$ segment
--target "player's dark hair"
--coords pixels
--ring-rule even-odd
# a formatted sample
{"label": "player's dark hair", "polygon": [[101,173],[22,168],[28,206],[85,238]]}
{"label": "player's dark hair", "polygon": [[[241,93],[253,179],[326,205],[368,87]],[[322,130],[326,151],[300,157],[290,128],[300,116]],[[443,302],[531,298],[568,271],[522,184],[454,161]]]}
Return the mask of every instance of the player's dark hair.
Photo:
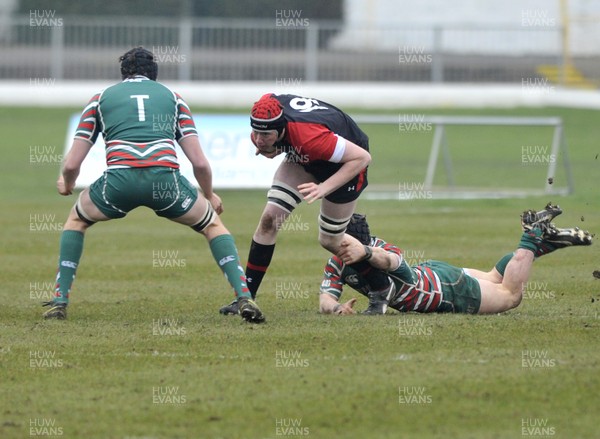
{"label": "player's dark hair", "polygon": [[157,78],[158,66],[154,59],[153,53],[140,46],[132,49],[118,58],[121,65],[121,74],[123,79],[134,77],[137,75],[142,75],[152,80],[156,81]]}
{"label": "player's dark hair", "polygon": [[365,215],[357,214],[355,212],[352,216],[348,225],[346,229],[346,233],[360,241],[364,245],[370,245],[371,239],[370,229]]}

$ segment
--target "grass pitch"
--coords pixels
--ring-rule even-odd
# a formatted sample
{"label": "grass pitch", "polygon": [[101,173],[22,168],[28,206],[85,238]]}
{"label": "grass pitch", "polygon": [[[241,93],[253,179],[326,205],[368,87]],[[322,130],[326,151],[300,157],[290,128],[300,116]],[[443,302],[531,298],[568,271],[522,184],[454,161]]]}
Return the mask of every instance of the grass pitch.
{"label": "grass pitch", "polygon": [[[599,285],[591,272],[600,269],[598,242],[588,248],[567,249],[537,260],[522,306],[503,315],[483,316],[394,314],[378,317],[334,318],[317,314],[317,291],[327,253],[317,245],[317,206],[301,206],[293,215],[293,225],[281,233],[273,262],[258,297],[269,323],[259,326],[245,324],[237,317],[221,317],[216,311],[232,298],[203,238],[185,227],[168,223],[146,210],[137,210],[124,219],[94,226],[86,236],[84,252],[72,294],[68,322],[42,321],[40,303],[52,290],[60,230],[75,197],[59,197],[54,188],[58,163],[31,163],[31,146],[47,146],[46,154],[62,154],[67,117],[77,109],[0,109],[3,126],[3,241],[0,335],[0,368],[2,380],[0,438],[40,436],[74,438],[264,438],[282,437],[345,438],[506,438],[527,437],[598,438],[596,407],[600,404]],[[360,200],[359,210],[368,214],[373,232],[403,247],[409,260],[440,259],[462,266],[489,269],[501,256],[515,248],[519,238],[518,214],[524,209],[541,207],[549,200],[544,197],[496,200]],[[577,191],[571,196],[552,199],[566,211],[555,223],[600,231],[597,187],[600,181],[597,112],[559,109],[522,110],[450,111],[446,114],[558,115],[564,119]],[[452,132],[463,150],[454,164],[466,183],[484,184],[489,178],[489,158],[510,182],[524,171],[518,164],[519,145],[542,144],[547,133],[526,133],[527,141],[502,128],[475,134],[465,127]],[[369,175],[374,186],[423,181],[431,132],[398,133],[397,127],[364,126],[371,138],[374,161]],[[243,264],[266,196],[263,191],[220,191],[226,210],[222,218],[236,239]],[[529,167],[532,180],[518,183],[544,185],[545,167]],[[495,144],[516,145],[516,157],[493,150]],[[482,143],[494,143],[488,155],[480,153]],[[358,309],[366,308],[366,299],[359,297]],[[344,298],[360,296],[347,289]]]}

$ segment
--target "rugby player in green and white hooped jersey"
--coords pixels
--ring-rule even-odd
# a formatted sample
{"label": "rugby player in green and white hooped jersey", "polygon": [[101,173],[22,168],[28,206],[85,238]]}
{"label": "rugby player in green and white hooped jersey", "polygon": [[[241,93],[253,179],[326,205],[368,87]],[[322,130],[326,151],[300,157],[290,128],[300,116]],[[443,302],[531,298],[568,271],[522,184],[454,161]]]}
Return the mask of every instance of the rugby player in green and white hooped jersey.
{"label": "rugby player in green and white hooped jersey", "polygon": [[[202,151],[190,110],[181,97],[156,81],[158,67],[151,52],[138,46],[120,57],[122,81],[93,96],[83,112],[70,150],[64,160],[57,187],[59,193],[66,196],[72,194],[81,165],[101,132],[106,144],[107,171],[87,189],[83,190],[65,222],[60,241],[59,263],[54,298],[43,305],[51,307],[44,314],[45,318],[65,319],[70,291],[83,249],[84,233],[96,222],[125,217],[128,212],[140,206],[150,207],[157,215],[187,226],[204,235],[208,242],[213,256],[241,302],[239,313],[244,320],[254,323],[264,322],[264,316],[251,297],[233,238],[218,217],[223,209],[220,198],[213,192],[211,168]],[[193,167],[194,176],[202,189],[202,193],[180,174],[175,147],[177,141]]]}
{"label": "rugby player in green and white hooped jersey", "polygon": [[385,314],[388,306],[401,312],[446,312],[480,314],[503,312],[518,306],[522,299],[523,290],[529,277],[534,259],[564,247],[572,246],[591,245],[592,237],[589,233],[578,228],[558,229],[550,221],[562,212],[560,207],[549,204],[539,212],[528,210],[521,215],[522,235],[516,250],[502,257],[492,270],[485,272],[469,268],[460,268],[441,261],[427,261],[410,267],[398,247],[371,235],[366,218],[362,215],[354,214],[346,230],[341,251],[327,261],[320,290],[320,312],[327,314],[354,314],[355,297],[344,303],[339,301],[345,284],[368,297],[371,289],[365,277],[348,265],[360,260],[366,260],[375,268],[386,272],[393,284],[390,296],[378,304],[378,314]]}

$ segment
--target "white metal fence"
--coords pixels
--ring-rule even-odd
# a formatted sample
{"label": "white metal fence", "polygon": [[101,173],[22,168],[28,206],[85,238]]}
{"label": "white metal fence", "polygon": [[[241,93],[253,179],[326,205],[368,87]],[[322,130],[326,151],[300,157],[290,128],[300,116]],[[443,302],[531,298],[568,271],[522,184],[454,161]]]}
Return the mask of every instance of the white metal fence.
{"label": "white metal fence", "polygon": [[[359,28],[351,30],[351,34],[338,22],[318,22],[314,20],[293,20],[284,24],[276,20],[154,19],[131,17],[104,19],[69,17],[41,19],[23,16],[13,18],[0,29],[0,79],[113,79],[119,76],[117,57],[133,46],[142,45],[154,52],[160,64],[159,75],[162,80],[239,81],[271,81],[282,85],[318,81],[400,81],[524,83],[546,76],[540,65],[547,65],[554,74],[553,81],[567,85],[574,65],[588,86],[597,87],[600,77],[600,56],[566,57],[562,44],[560,27],[439,27],[410,25],[385,28]],[[519,42],[518,54],[507,41]]]}

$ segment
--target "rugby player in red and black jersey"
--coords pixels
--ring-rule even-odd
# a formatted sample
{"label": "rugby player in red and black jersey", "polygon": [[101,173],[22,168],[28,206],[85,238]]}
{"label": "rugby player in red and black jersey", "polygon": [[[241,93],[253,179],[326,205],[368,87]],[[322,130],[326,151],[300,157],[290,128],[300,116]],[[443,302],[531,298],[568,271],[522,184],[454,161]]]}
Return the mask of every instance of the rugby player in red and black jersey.
{"label": "rugby player in red and black jersey", "polygon": [[[267,196],[268,200],[252,240],[246,268],[248,286],[254,299],[272,259],[278,232],[292,211],[304,200],[310,203],[322,199],[319,220],[319,243],[335,255],[338,251],[347,225],[355,209],[357,199],[367,185],[367,168],[371,160],[368,137],[346,113],[330,104],[316,99],[287,94],[277,95],[268,93],[263,96],[252,106],[250,120],[252,130],[251,139],[256,148],[256,154],[269,158],[285,153],[286,157],[277,170]],[[364,261],[360,261],[352,266],[368,279],[373,297],[378,301],[387,297],[392,289],[388,278]],[[221,314],[236,314],[238,305],[236,301],[220,309]]]}
{"label": "rugby player in red and black jersey", "polygon": [[[65,319],[70,291],[83,249],[84,233],[96,222],[125,217],[130,211],[140,206],[149,207],[159,216],[190,227],[206,237],[214,258],[235,292],[236,299],[240,302],[239,313],[245,321],[260,323],[265,320],[263,314],[251,298],[234,240],[219,218],[223,208],[220,198],[213,192],[211,168],[202,151],[189,107],[180,96],[156,81],[158,68],[152,53],[138,46],[120,57],[122,81],[93,96],[83,112],[70,150],[65,158],[57,185],[59,194],[67,196],[72,193],[83,161],[101,132],[106,144],[107,171],[88,188],[82,191],[65,224],[61,235],[59,261],[54,298],[43,305],[51,307],[44,314],[44,318]],[[202,190],[202,194],[180,173],[174,142],[178,142],[193,167],[194,175]]]}
{"label": "rugby player in red and black jersey", "polygon": [[356,298],[340,304],[344,284],[369,297],[370,287],[366,279],[352,268],[353,263],[359,260],[366,260],[375,268],[387,274],[392,282],[393,288],[389,302],[381,302],[378,307],[378,314],[384,314],[388,306],[401,312],[448,312],[478,314],[499,313],[517,307],[522,300],[524,287],[530,275],[534,259],[561,248],[572,246],[591,245],[592,237],[589,233],[578,228],[560,229],[549,222],[563,211],[559,207],[549,204],[540,212],[526,211],[521,217],[523,232],[517,250],[506,255],[488,272],[467,268],[460,268],[441,261],[427,261],[410,267],[399,248],[371,235],[365,216],[355,214],[348,226],[339,254],[329,259],[326,265],[320,289],[320,309],[321,313],[343,315],[354,314],[353,308]]}

